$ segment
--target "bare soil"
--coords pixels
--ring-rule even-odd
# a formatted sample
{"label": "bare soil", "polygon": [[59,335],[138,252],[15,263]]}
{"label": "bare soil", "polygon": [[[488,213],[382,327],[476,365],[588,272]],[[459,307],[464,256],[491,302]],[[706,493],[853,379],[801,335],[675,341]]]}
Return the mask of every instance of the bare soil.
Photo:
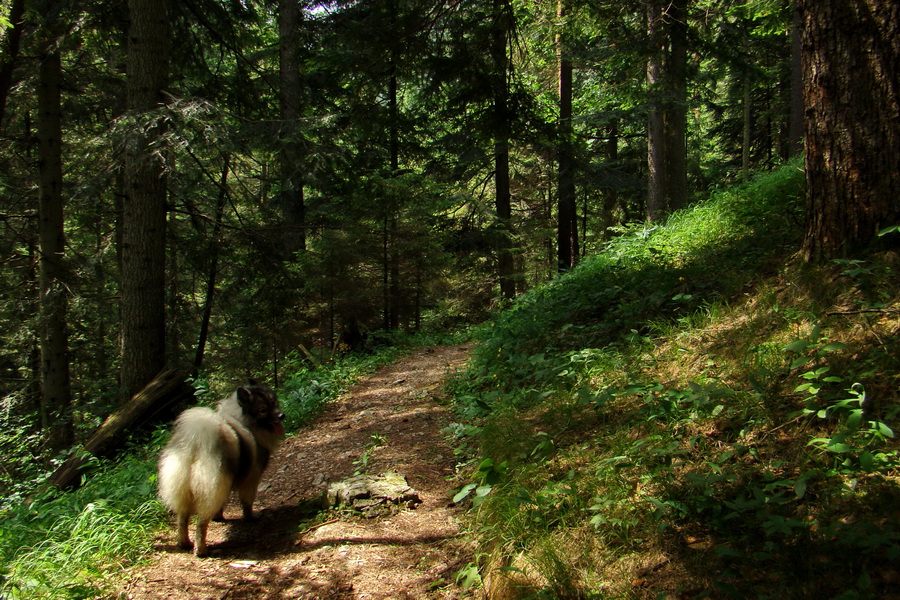
{"label": "bare soil", "polygon": [[[225,508],[226,523],[212,523],[209,533],[210,556],[201,560],[178,548],[173,529],[157,539],[151,562],[127,574],[117,597],[131,600],[168,599],[186,600],[265,599],[458,599],[470,596],[455,583],[455,573],[473,561],[471,545],[460,534],[459,509],[452,505],[455,464],[453,449],[441,431],[451,419],[441,397],[441,386],[447,374],[460,368],[469,355],[465,346],[423,348],[367,377],[329,407],[313,424],[283,442],[261,483],[256,505],[258,520],[249,523],[239,520],[240,508],[235,501]],[[360,469],[363,455],[368,455],[365,471],[374,475],[395,471],[405,476],[422,501],[415,509],[404,507],[391,516],[366,519],[341,510],[322,510],[319,500],[329,483],[346,479]],[[366,447],[377,438],[383,441],[379,447]]]}

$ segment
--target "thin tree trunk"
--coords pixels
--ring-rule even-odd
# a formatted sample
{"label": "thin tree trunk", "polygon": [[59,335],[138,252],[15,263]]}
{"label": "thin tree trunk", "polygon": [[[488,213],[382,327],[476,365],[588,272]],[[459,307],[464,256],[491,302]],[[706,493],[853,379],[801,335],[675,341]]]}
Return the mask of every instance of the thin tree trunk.
{"label": "thin tree trunk", "polygon": [[384,330],[389,330],[391,326],[390,280],[390,220],[387,208],[385,205],[382,217],[382,263],[381,268],[382,282],[382,324]]}
{"label": "thin tree trunk", "polygon": [[219,236],[221,232],[224,209],[227,197],[227,182],[230,166],[230,155],[225,155],[215,213],[213,228],[210,238],[209,249],[210,260],[205,297],[196,352],[193,365],[194,375],[200,372],[204,356],[215,296],[219,257]]}
{"label": "thin tree trunk", "polygon": [[646,207],[646,221],[653,222],[661,220],[666,212],[666,182],[668,178],[666,168],[667,164],[665,152],[665,124],[662,94],[663,55],[665,47],[662,18],[662,9],[657,0],[651,0],[647,10],[648,35],[651,52],[647,66],[647,85],[649,98],[648,109],[648,191]]}
{"label": "thin tree trunk", "polygon": [[[400,304],[401,306],[399,255],[397,247],[397,230],[398,226],[397,203],[393,198],[386,206],[390,211],[389,217],[389,246],[388,263],[390,284],[389,285],[389,329],[398,329],[400,324]],[[396,45],[392,45],[390,53],[389,94],[389,142],[390,172],[392,178],[397,176],[399,171],[399,114],[398,101],[397,50]],[[391,27],[394,28],[396,23],[396,4],[392,1],[389,6]]]}
{"label": "thin tree trunk", "polygon": [[686,127],[687,121],[687,8],[688,0],[670,1],[666,9],[666,27],[670,42],[670,46],[665,78],[669,96],[666,103],[666,142],[667,178],[667,210],[671,212],[684,207],[688,202]]}
{"label": "thin tree trunk", "polygon": [[121,378],[123,398],[130,398],[161,371],[166,362],[165,341],[166,175],[158,146],[165,129],[162,121],[156,114],[163,102],[162,94],[168,73],[169,29],[169,9],[165,0],[129,0],[130,19],[127,76],[128,111],[136,121],[136,130],[126,147],[125,184],[126,195],[123,214],[121,300],[122,306],[122,351]]}
{"label": "thin tree trunk", "polygon": [[41,329],[41,407],[42,425],[48,433],[48,446],[55,451],[71,446],[74,436],[72,417],[67,322],[67,292],[65,282],[64,252],[65,248],[62,155],[61,97],[61,59],[54,35],[40,56],[38,88],[39,209]]}
{"label": "thin tree trunk", "polygon": [[751,89],[749,75],[745,73],[743,79],[742,89],[743,119],[741,179],[745,182],[749,180],[750,158],[751,124]]}
{"label": "thin tree trunk", "polygon": [[509,61],[507,50],[509,32],[511,27],[512,10],[507,0],[494,0],[492,53],[494,72],[494,121],[495,134],[494,155],[495,177],[495,207],[499,225],[500,234],[498,238],[498,275],[501,298],[512,299],[516,294],[514,258],[512,254],[512,222],[509,168],[509,155],[510,133],[508,105],[509,85],[508,79]]}
{"label": "thin tree trunk", "polygon": [[509,159],[508,142],[498,141],[495,147],[495,168],[496,208],[498,219],[500,223],[500,233],[498,258],[499,278],[501,297],[505,299],[513,299],[516,294],[516,289],[514,277],[515,267],[511,246],[512,242],[511,199],[509,176]]}
{"label": "thin tree trunk", "polygon": [[[576,264],[579,255],[577,217],[574,177],[573,135],[572,118],[573,69],[571,61],[567,56],[568,51],[563,33],[559,33],[556,38],[558,69],[559,117],[558,130],[558,230],[557,241],[558,267],[559,271],[567,271]],[[557,9],[558,27],[565,27],[566,8],[564,0],[558,0]]]}
{"label": "thin tree trunk", "polygon": [[[544,221],[549,231],[552,231],[553,219],[554,197],[554,190],[557,189],[557,169],[551,164],[548,170],[547,193],[546,202],[543,208],[544,214]],[[551,280],[559,273],[558,264],[558,255],[552,234],[546,236],[545,245],[547,265],[547,281]]]}
{"label": "thin tree trunk", "polygon": [[421,307],[422,285],[422,266],[418,260],[415,263],[415,281],[414,308],[414,325],[413,330],[417,332],[420,330],[421,322]]}
{"label": "thin tree trunk", "polygon": [[302,15],[299,3],[295,0],[279,0],[278,14],[280,66],[280,95],[282,123],[282,137],[280,150],[281,176],[281,205],[287,224],[287,235],[286,248],[289,254],[306,250],[304,182],[301,169],[303,164],[298,129],[301,91],[298,36]]}
{"label": "thin tree trunk", "polygon": [[[619,203],[619,195],[617,190],[609,188],[604,192],[602,234],[605,240],[608,236],[607,229],[614,225],[615,216]],[[618,120],[613,120],[609,125],[607,129],[607,139],[605,157],[608,164],[615,165],[618,161],[618,141],[619,136],[618,127]]]}
{"label": "thin tree trunk", "polygon": [[804,119],[803,74],[801,57],[802,37],[802,18],[797,0],[794,3],[791,36],[791,75],[789,117],[789,152],[791,156],[799,155],[803,150]]}
{"label": "thin tree trunk", "polygon": [[[805,162],[807,178],[807,229],[803,247],[805,255],[812,260],[832,258],[848,254],[876,240],[875,236],[882,229],[900,223],[900,118],[900,89],[897,78],[900,67],[900,10],[895,0],[835,0],[826,3],[815,0],[799,0],[805,27],[802,46],[805,107]],[[895,235],[882,241],[897,243]]]}

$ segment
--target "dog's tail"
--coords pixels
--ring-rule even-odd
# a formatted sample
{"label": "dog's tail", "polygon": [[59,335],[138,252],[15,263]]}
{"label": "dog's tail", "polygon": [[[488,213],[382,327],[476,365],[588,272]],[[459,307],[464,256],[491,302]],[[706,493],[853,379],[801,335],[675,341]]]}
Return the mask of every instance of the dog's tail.
{"label": "dog's tail", "polygon": [[159,466],[159,495],[168,508],[179,515],[197,514],[202,518],[209,518],[216,514],[226,502],[233,483],[233,471],[229,466],[232,457],[238,450],[237,435],[214,411],[206,408],[193,408],[185,411],[178,418],[172,438],[161,455]]}

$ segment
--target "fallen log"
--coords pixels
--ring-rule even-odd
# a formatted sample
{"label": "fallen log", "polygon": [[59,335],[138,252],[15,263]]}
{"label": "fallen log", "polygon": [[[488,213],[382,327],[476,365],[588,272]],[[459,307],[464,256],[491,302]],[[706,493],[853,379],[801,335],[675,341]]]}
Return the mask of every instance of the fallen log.
{"label": "fallen log", "polygon": [[188,384],[185,374],[174,369],[164,370],[120,408],[113,412],[83,445],[83,451],[76,452],[55,471],[46,482],[60,489],[73,489],[80,486],[82,469],[91,457],[111,457],[135,430],[153,422],[181,401],[187,401],[194,397],[194,389]]}

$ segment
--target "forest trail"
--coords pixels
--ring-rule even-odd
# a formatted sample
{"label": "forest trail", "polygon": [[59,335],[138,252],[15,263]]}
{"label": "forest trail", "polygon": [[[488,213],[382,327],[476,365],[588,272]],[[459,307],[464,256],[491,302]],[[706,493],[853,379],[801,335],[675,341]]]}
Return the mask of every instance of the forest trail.
{"label": "forest trail", "polygon": [[[249,524],[238,519],[241,510],[234,498],[225,509],[226,523],[213,523],[209,529],[210,556],[202,560],[176,547],[174,530],[165,531],[155,542],[155,552],[148,564],[128,572],[115,597],[133,600],[318,599],[391,600],[454,599],[469,596],[455,584],[455,574],[472,561],[472,549],[459,532],[459,510],[451,505],[455,462],[453,448],[440,430],[451,420],[448,410],[440,401],[441,385],[448,374],[462,367],[468,355],[466,346],[443,346],[422,349],[362,379],[311,424],[282,443],[263,479],[255,506],[260,519]],[[376,475],[391,471],[403,474],[422,502],[414,509],[404,508],[391,516],[368,519],[335,511],[316,517],[313,505],[329,484],[350,477],[359,469],[362,454],[367,453],[366,473]],[[373,439],[381,439],[381,446],[365,449]]]}

